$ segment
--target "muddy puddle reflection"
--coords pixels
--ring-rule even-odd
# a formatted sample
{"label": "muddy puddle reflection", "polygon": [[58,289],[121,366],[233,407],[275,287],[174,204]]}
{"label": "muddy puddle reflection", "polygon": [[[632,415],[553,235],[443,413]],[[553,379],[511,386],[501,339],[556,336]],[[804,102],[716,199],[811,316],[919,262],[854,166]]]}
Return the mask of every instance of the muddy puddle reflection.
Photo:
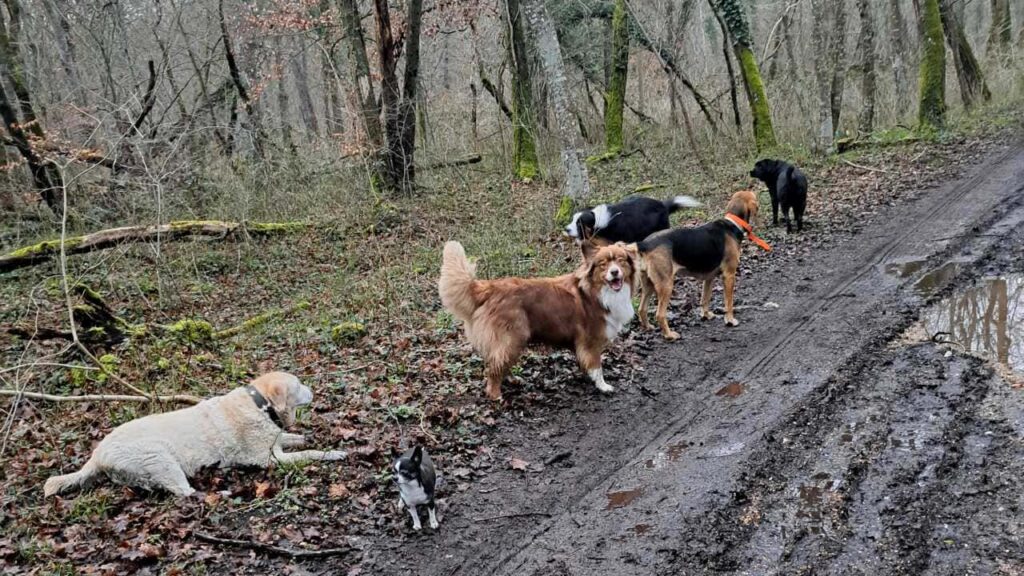
{"label": "muddy puddle reflection", "polygon": [[1019,374],[1024,374],[1024,296],[1024,275],[1017,274],[985,279],[974,286],[958,293],[927,309],[923,315],[923,326],[935,341],[951,343],[966,352],[987,358]]}

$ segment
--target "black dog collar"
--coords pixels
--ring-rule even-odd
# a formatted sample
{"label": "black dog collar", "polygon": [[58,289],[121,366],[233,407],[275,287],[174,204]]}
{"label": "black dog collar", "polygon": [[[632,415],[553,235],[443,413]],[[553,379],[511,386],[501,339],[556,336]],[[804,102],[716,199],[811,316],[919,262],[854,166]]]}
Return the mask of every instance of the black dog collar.
{"label": "black dog collar", "polygon": [[258,409],[266,413],[274,424],[283,430],[285,427],[277,412],[272,405],[257,389],[250,385],[246,385],[246,390],[252,400]]}

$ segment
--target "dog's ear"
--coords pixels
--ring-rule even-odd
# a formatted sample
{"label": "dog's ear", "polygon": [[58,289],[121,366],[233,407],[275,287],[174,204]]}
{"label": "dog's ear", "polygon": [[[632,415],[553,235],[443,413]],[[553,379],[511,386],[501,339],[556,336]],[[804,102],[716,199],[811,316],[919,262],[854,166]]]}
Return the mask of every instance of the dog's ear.
{"label": "dog's ear", "polygon": [[302,386],[293,375],[282,372],[270,372],[255,379],[251,384],[255,388],[270,402],[276,412],[283,418],[292,411],[295,399],[290,400],[293,386]]}
{"label": "dog's ear", "polygon": [[414,449],[411,459],[412,463],[417,467],[419,467],[422,461],[422,447],[417,445]]}

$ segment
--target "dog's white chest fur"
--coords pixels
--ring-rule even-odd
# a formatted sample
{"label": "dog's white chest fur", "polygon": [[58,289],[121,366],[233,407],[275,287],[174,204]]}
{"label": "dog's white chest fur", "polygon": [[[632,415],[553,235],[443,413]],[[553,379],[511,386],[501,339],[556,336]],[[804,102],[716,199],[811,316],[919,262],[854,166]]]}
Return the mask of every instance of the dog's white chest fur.
{"label": "dog's white chest fur", "polygon": [[407,506],[417,506],[427,503],[429,499],[426,494],[422,486],[418,481],[412,480],[413,481],[399,483],[400,496]]}
{"label": "dog's white chest fur", "polygon": [[606,316],[606,336],[609,341],[613,340],[635,316],[631,298],[631,291],[629,285],[624,285],[619,291],[615,291],[606,286],[602,287],[599,297],[601,303],[607,311]]}

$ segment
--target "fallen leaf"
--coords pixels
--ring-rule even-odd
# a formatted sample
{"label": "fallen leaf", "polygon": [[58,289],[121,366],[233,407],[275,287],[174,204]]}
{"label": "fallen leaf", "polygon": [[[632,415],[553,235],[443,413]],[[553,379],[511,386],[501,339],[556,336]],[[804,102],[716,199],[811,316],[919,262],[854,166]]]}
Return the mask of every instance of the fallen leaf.
{"label": "fallen leaf", "polygon": [[214,506],[220,501],[221,497],[218,493],[210,492],[204,498],[204,502],[209,506]]}
{"label": "fallen leaf", "polygon": [[272,486],[270,482],[265,482],[255,481],[255,490],[254,490],[256,498],[265,498],[271,496]]}
{"label": "fallen leaf", "polygon": [[343,483],[338,483],[330,485],[328,493],[331,498],[343,498],[347,497],[351,493],[347,486]]}
{"label": "fallen leaf", "polygon": [[513,470],[524,471],[528,469],[529,464],[527,461],[517,458],[512,457],[510,461],[510,466]]}
{"label": "fallen leaf", "polygon": [[354,429],[340,427],[333,430],[334,435],[339,437],[344,440],[349,440],[357,435],[358,431]]}

